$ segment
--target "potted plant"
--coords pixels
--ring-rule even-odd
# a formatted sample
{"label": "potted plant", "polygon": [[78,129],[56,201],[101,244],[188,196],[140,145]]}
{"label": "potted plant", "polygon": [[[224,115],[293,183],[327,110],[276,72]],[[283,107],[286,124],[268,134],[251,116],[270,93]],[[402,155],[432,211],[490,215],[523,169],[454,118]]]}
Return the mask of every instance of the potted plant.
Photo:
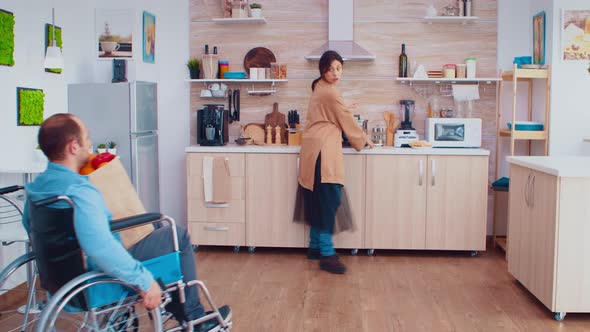
{"label": "potted plant", "polygon": [[107,143],[108,148],[107,151],[108,152],[114,155],[118,154],[117,153],[117,149],[116,148],[117,144],[113,141],[111,141]]}
{"label": "potted plant", "polygon": [[200,75],[200,61],[197,57],[193,57],[188,60],[187,65],[188,68],[190,73],[190,78],[193,79],[198,79]]}
{"label": "potted plant", "polygon": [[97,150],[98,154],[105,153],[106,151],[106,145],[102,143],[97,146]]}
{"label": "potted plant", "polygon": [[259,18],[263,15],[261,15],[262,5],[259,3],[254,3],[250,4],[250,9],[251,17],[255,18]]}

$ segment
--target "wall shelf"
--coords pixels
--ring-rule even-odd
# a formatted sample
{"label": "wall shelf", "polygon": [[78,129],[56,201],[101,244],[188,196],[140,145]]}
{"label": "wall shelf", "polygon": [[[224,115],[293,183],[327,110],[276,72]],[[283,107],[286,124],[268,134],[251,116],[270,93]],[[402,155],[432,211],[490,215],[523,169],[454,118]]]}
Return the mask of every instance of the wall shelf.
{"label": "wall shelf", "polygon": [[189,82],[201,82],[222,83],[220,82],[229,83],[273,83],[288,82],[288,79],[274,79],[262,80],[240,79],[190,79],[186,81]]}
{"label": "wall shelf", "polygon": [[425,16],[422,22],[430,24],[437,23],[456,24],[460,24],[464,25],[469,23],[473,23],[478,21],[480,17],[474,16]]}
{"label": "wall shelf", "polygon": [[435,90],[438,89],[436,93],[442,96],[452,96],[452,84],[472,84],[483,85],[484,92],[488,85],[491,86],[501,79],[493,77],[487,78],[474,78],[476,79],[468,78],[416,78],[410,77],[404,78],[396,77],[393,79],[401,84],[407,84],[414,89],[415,92],[422,97],[428,99],[433,94],[435,94]]}
{"label": "wall shelf", "polygon": [[246,18],[214,18],[211,20],[215,23],[220,24],[264,24],[267,22],[265,18],[261,17],[261,18],[248,17]]}
{"label": "wall shelf", "polygon": [[[275,87],[277,83],[288,82],[288,79],[274,79],[262,80],[240,79],[191,79],[186,82],[195,83],[204,83],[206,87],[208,83],[244,83],[248,83],[252,85],[248,91],[248,95],[255,95],[262,96],[271,95],[277,92]],[[270,87],[266,89],[261,89],[253,87],[259,83],[270,84]],[[220,98],[222,97],[199,97],[205,99],[211,99]]]}
{"label": "wall shelf", "polygon": [[426,84],[424,83],[433,84],[448,84],[471,83],[480,83],[482,82],[487,84],[491,84],[500,81],[500,78],[490,77],[492,78],[473,78],[475,79],[469,78],[415,78],[411,77],[403,78],[397,77],[393,79],[403,84],[409,83],[411,85],[414,83],[419,83]]}

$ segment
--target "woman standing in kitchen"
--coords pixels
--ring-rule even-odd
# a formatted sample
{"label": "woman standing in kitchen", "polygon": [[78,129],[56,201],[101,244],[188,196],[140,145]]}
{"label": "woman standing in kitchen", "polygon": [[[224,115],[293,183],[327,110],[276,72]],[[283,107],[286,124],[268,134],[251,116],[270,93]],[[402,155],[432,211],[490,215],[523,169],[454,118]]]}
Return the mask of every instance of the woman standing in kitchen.
{"label": "woman standing in kitchen", "polygon": [[342,148],[342,132],[344,132],[353,147],[359,152],[366,144],[372,149],[373,144],[357,123],[337,87],[343,71],[343,59],[336,51],[326,51],[321,57],[319,63],[320,77],[312,82],[312,93],[308,108],[306,123],[301,142],[300,163],[298,182],[303,189],[305,206],[305,219],[311,225],[308,259],[320,259],[320,269],[333,273],[341,274],[346,272],[346,268],[340,261],[334,250],[332,239],[336,217],[336,213],[341,204],[342,198],[342,188],[344,184],[344,170]]}

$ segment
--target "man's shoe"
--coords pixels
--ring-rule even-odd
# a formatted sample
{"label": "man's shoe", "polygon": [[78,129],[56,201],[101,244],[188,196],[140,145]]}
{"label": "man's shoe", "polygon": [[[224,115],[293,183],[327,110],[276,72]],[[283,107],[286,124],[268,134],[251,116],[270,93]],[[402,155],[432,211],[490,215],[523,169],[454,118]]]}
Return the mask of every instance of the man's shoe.
{"label": "man's shoe", "polygon": [[320,249],[317,249],[309,248],[307,252],[307,259],[312,260],[319,260],[321,257]]}
{"label": "man's shoe", "polygon": [[329,256],[322,256],[320,260],[320,269],[331,273],[338,274],[344,274],[346,271],[346,267],[339,261],[339,257],[336,255],[333,255]]}
{"label": "man's shoe", "polygon": [[[221,326],[218,320],[214,317],[205,322],[201,323],[194,327],[193,332],[215,332],[220,330]],[[230,322],[232,317],[232,311],[228,305],[224,305],[218,308],[223,320],[226,324]],[[213,313],[213,311],[206,311],[206,315]]]}

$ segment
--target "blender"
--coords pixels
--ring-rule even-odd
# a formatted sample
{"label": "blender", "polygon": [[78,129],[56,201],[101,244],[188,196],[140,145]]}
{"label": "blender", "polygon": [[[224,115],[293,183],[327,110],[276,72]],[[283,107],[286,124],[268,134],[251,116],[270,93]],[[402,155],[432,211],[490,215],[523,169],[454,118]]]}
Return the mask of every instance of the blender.
{"label": "blender", "polygon": [[415,104],[415,100],[400,100],[400,118],[402,121],[399,129],[396,131],[394,139],[394,147],[410,147],[410,143],[419,140],[418,135],[416,131],[412,126],[412,119],[414,112]]}

